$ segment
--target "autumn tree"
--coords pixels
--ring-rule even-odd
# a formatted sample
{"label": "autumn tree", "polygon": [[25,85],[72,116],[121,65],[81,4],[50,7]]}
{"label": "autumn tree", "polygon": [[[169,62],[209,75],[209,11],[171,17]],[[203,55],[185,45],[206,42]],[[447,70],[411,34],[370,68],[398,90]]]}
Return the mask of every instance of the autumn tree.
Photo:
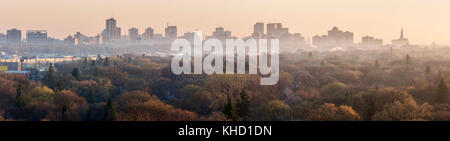
{"label": "autumn tree", "polygon": [[176,108],[159,100],[158,97],[149,94],[143,91],[134,91],[132,92],[126,92],[122,94],[116,98],[117,110],[118,111],[117,120],[124,121],[191,121],[197,119],[197,115],[193,112]]}
{"label": "autumn tree", "polygon": [[105,115],[104,117],[106,118],[103,118],[107,121],[112,121],[116,120],[117,116],[116,118],[117,115],[115,107],[112,102],[112,101],[110,97],[109,99],[104,109],[105,109]]}
{"label": "autumn tree", "polygon": [[217,101],[213,97],[211,93],[207,91],[203,88],[195,85],[189,84],[179,90],[177,94],[176,93],[177,100],[174,101],[174,106],[187,110],[195,112],[203,116],[209,115],[213,110],[215,110],[219,109],[219,105],[217,105]]}
{"label": "autumn tree", "polygon": [[105,57],[104,64],[104,66],[109,66],[110,65],[109,58],[110,57]]}
{"label": "autumn tree", "polygon": [[127,60],[127,64],[131,64],[132,62],[131,56],[128,56]]}
{"label": "autumn tree", "polygon": [[406,63],[408,66],[411,62],[411,59],[408,53],[406,56]]}
{"label": "autumn tree", "polygon": [[427,66],[425,72],[425,79],[426,79],[428,83],[432,83],[433,80],[432,73],[430,66]]}
{"label": "autumn tree", "polygon": [[438,87],[436,95],[436,102],[439,103],[446,103],[448,99],[448,88],[446,84],[444,79],[442,78],[438,86]]}
{"label": "autumn tree", "polygon": [[91,62],[91,66],[95,66],[96,64],[96,63],[93,59]]}
{"label": "autumn tree", "polygon": [[224,107],[223,112],[226,116],[229,119],[233,121],[237,121],[241,119],[240,118],[238,114],[234,104],[233,103],[232,97],[231,99],[229,96],[228,101]]}
{"label": "autumn tree", "polygon": [[64,85],[61,79],[59,79],[56,86],[56,91],[62,91],[64,89]]}
{"label": "autumn tree", "polygon": [[410,98],[406,99],[408,100],[400,101],[395,101],[392,103],[388,104],[384,106],[383,110],[377,113],[373,116],[372,120],[379,121],[399,121],[426,120],[430,119],[432,106],[427,103],[425,103],[421,105],[417,104],[414,99]]}
{"label": "autumn tree", "polygon": [[262,113],[260,118],[263,120],[279,121],[290,120],[290,107],[284,102],[280,100],[271,100],[266,104],[261,106],[262,110],[259,112],[263,112]]}
{"label": "autumn tree", "polygon": [[379,68],[380,64],[379,64],[378,60],[375,60],[375,64],[374,62],[375,68]]}
{"label": "autumn tree", "polygon": [[90,104],[95,103],[94,90],[92,86],[91,88],[90,86],[89,91],[87,98],[87,102]]}
{"label": "autumn tree", "polygon": [[242,120],[247,120],[249,119],[250,109],[250,103],[249,96],[247,90],[242,90],[242,92],[240,94],[240,99],[238,105],[237,103],[238,111],[238,115],[244,119]]}
{"label": "autumn tree", "polygon": [[311,111],[307,117],[306,116],[306,120],[321,121],[351,121],[360,120],[360,118],[359,114],[355,111],[354,111],[352,107],[343,105],[339,106],[335,106],[335,104],[331,103],[326,103],[323,105],[321,105],[317,108]]}
{"label": "autumn tree", "polygon": [[48,87],[44,86],[40,87],[35,87],[30,91],[27,94],[27,100],[31,101],[29,102],[45,103],[49,103],[53,101],[54,97],[54,91]]}
{"label": "autumn tree", "polygon": [[56,108],[61,110],[61,120],[76,121],[82,120],[82,116],[83,118],[87,109],[87,104],[86,100],[82,97],[79,96],[71,91],[67,90],[62,90],[64,91],[59,91],[54,94],[53,102],[52,102]]}
{"label": "autumn tree", "polygon": [[45,76],[43,81],[44,83],[45,84],[52,89],[54,89],[56,84],[55,81],[55,70],[52,63],[50,63],[49,66],[46,76]]}
{"label": "autumn tree", "polygon": [[62,118],[61,118],[64,122],[66,119],[67,106],[65,104],[62,108],[61,114]]}
{"label": "autumn tree", "polygon": [[17,89],[17,93],[16,97],[14,101],[14,105],[19,108],[23,108],[26,104],[26,102],[24,96],[22,94],[22,84],[19,84],[18,88]]}
{"label": "autumn tree", "polygon": [[76,79],[78,80],[79,78],[79,74],[80,76],[81,72],[78,67],[75,67],[72,71],[72,76]]}
{"label": "autumn tree", "polygon": [[431,75],[431,70],[430,66],[427,66],[425,72],[425,74],[428,75],[426,76]]}
{"label": "autumn tree", "polygon": [[323,101],[337,104],[344,104],[344,102],[347,96],[346,94],[348,93],[348,86],[343,83],[337,82],[336,83],[332,83],[327,85],[322,88],[321,87],[320,94],[321,96]]}
{"label": "autumn tree", "polygon": [[[17,95],[17,86],[15,86],[14,81],[6,79],[7,78],[0,77],[0,109],[5,109],[13,103],[14,99]],[[19,84],[21,84],[20,82]]]}

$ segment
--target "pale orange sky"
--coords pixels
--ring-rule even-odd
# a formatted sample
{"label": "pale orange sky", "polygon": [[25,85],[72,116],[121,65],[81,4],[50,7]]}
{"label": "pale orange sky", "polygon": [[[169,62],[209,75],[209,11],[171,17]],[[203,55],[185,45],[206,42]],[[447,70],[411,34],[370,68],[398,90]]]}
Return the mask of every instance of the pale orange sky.
{"label": "pale orange sky", "polygon": [[355,41],[360,42],[362,36],[368,35],[376,37],[383,38],[385,43],[389,43],[393,39],[399,37],[400,28],[404,28],[406,37],[414,44],[429,44],[433,42],[441,44],[450,44],[450,0],[0,0],[0,33],[6,33],[6,29],[17,28],[23,31],[33,29],[43,29],[48,30],[50,36],[61,39],[78,31],[90,36],[99,34],[105,26],[105,20],[110,17],[118,19],[118,24],[122,29],[122,34],[128,34],[128,29],[132,27],[138,27],[141,34],[146,27],[153,27],[157,33],[162,33],[167,22],[172,25],[178,25],[179,35],[197,29],[204,31],[209,36],[215,27],[222,26],[227,30],[231,30],[233,35],[240,37],[251,34],[254,22],[282,22],[284,27],[289,27],[291,33],[297,32],[309,37],[319,34],[324,34],[335,25],[344,30],[349,30],[355,33]]}

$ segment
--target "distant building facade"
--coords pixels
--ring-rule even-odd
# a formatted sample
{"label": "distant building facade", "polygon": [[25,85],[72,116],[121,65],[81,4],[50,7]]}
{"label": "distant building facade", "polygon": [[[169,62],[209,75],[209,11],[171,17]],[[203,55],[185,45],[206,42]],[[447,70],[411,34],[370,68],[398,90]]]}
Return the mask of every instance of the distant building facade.
{"label": "distant building facade", "polygon": [[141,40],[140,39],[139,30],[136,28],[130,28],[129,31],[129,37],[131,41]]}
{"label": "distant building facade", "polygon": [[364,47],[370,48],[379,47],[383,46],[383,40],[381,39],[376,38],[369,36],[366,36],[362,37],[362,39],[361,46]]}
{"label": "distant building facade", "polygon": [[401,47],[408,46],[409,44],[409,40],[406,38],[404,38],[404,34],[403,29],[401,29],[400,38],[398,39],[392,40],[392,45],[395,47]]}
{"label": "distant building facade", "polygon": [[170,40],[174,40],[178,37],[177,34],[177,27],[175,26],[167,26],[165,29],[165,37]]}
{"label": "distant building facade", "polygon": [[121,28],[119,27],[117,27],[117,23],[115,19],[113,18],[109,18],[111,19],[106,20],[106,29],[102,32],[102,36],[103,42],[108,42],[114,40],[120,39],[121,37]]}
{"label": "distant building facade", "polygon": [[9,29],[11,30],[7,30],[7,43],[10,44],[19,44],[21,42],[22,38],[22,34],[21,30],[13,29]]}
{"label": "distant building facade", "polygon": [[334,27],[330,30],[329,30],[327,35],[320,35],[322,36],[317,35],[313,37],[313,45],[319,47],[344,47],[353,45],[354,41],[354,39],[353,41],[354,36],[353,32],[345,31],[345,32],[340,30],[336,27]]}
{"label": "distant building facade", "polygon": [[258,39],[263,38],[264,34],[265,34],[264,29],[264,23],[259,22],[259,23],[254,24],[252,36],[253,38]]}
{"label": "distant building facade", "polygon": [[15,61],[17,62],[0,62],[0,71],[21,71],[21,62],[19,61]]}
{"label": "distant building facade", "polygon": [[206,38],[215,38],[221,40],[223,42],[225,42],[226,39],[230,39],[232,38],[231,31],[224,31],[226,30],[222,27],[217,27],[219,28],[216,28],[214,32],[211,34],[213,35]]}
{"label": "distant building facade", "polygon": [[68,37],[64,39],[64,44],[67,45],[75,45],[75,38],[73,38],[70,34]]}
{"label": "distant building facade", "polygon": [[48,44],[48,40],[47,31],[45,30],[28,30],[26,34],[26,40],[28,44]]}
{"label": "distant building facade", "polygon": [[143,40],[149,40],[153,39],[154,33],[154,29],[149,27],[149,28],[146,29],[142,36]]}

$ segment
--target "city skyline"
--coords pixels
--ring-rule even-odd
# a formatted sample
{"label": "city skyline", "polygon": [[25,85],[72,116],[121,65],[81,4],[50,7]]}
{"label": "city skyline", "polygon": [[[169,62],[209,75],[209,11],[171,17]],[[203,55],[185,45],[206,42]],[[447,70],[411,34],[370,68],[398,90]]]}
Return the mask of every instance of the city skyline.
{"label": "city skyline", "polygon": [[50,0],[37,1],[20,0],[4,2],[7,7],[0,9],[1,13],[16,13],[0,15],[0,19],[4,19],[0,24],[0,33],[4,33],[8,30],[14,28],[21,30],[23,35],[25,30],[47,30],[50,37],[61,39],[79,32],[89,36],[94,36],[102,32],[105,20],[112,17],[118,20],[117,26],[122,28],[122,34],[127,33],[128,29],[135,27],[142,33],[147,27],[153,28],[155,33],[164,33],[164,29],[167,23],[178,26],[178,35],[198,29],[209,35],[218,27],[223,27],[231,31],[233,36],[242,37],[251,35],[253,31],[252,26],[258,22],[268,23],[275,22],[283,23],[283,26],[289,27],[292,33],[301,33],[304,37],[311,38],[316,35],[325,34],[327,30],[335,26],[355,33],[354,39],[357,43],[366,35],[384,39],[386,41],[398,38],[401,27],[405,30],[405,35],[414,44],[430,44],[434,42],[441,44],[450,44],[450,33],[445,31],[450,31],[450,13],[444,11],[450,2],[443,0],[422,1],[416,0],[400,0],[392,2],[386,0],[361,2],[354,0],[344,0],[337,2],[328,0],[308,1],[294,1],[288,0],[276,2],[272,1],[259,1],[249,0],[239,3],[235,0],[227,1],[213,1],[195,0],[187,2],[183,1],[143,1],[139,0],[123,1],[118,0],[112,1],[99,0],[89,1],[85,0],[77,1],[66,1],[62,2]]}
{"label": "city skyline", "polygon": [[[359,43],[363,45],[373,41],[368,41],[368,38],[373,38],[371,40],[379,40],[378,46],[383,46],[383,38],[378,38],[368,35],[361,37],[361,40],[355,40],[354,33],[349,31],[341,31],[335,26],[330,30],[328,30],[328,34],[318,34],[312,37],[305,38],[301,33],[295,33],[291,34],[288,27],[282,27],[283,23],[270,23],[256,22],[253,26],[253,31],[250,35],[246,35],[239,37],[232,35],[232,31],[224,31],[224,27],[220,26],[215,28],[215,32],[213,30],[209,37],[209,33],[203,34],[203,38],[219,38],[225,40],[221,38],[229,39],[236,38],[247,38],[249,37],[258,39],[261,38],[265,38],[269,36],[277,38],[284,38],[283,34],[298,38],[308,44],[318,46],[322,46],[322,43],[313,43],[316,42],[328,42],[324,44],[337,45],[350,45]],[[122,32],[120,27],[117,26],[117,20],[112,17],[107,19],[105,29],[100,33],[93,36],[87,36],[80,32],[77,32],[73,34],[68,34],[68,36],[63,39],[47,36],[47,30],[25,30],[22,36],[22,30],[14,28],[7,30],[7,34],[1,33],[5,36],[14,36],[13,42],[30,41],[29,37],[29,33],[39,32],[39,35],[42,31],[45,38],[54,39],[63,41],[70,40],[84,36],[84,38],[92,38],[95,40],[100,40],[108,42],[112,40],[117,40],[125,37],[132,41],[144,39],[145,40],[152,39],[154,35],[160,35],[165,38],[171,40],[178,38],[190,38],[190,35],[197,31],[204,32],[197,29],[194,31],[188,31],[182,34],[178,33],[176,25],[167,25],[164,32],[155,34],[152,27],[147,27],[144,32],[140,33],[138,28],[134,27],[129,28],[128,31]],[[338,40],[342,40],[347,43],[342,44],[335,42],[335,38],[342,38],[339,36],[348,36]],[[404,32],[402,27],[399,39],[394,39],[391,41],[403,40],[404,36]],[[326,41],[329,39],[320,39],[323,38],[328,38],[328,36],[333,36],[335,37],[330,37],[332,41]],[[404,45],[409,45],[408,41],[405,42]],[[385,44],[389,46],[389,43]]]}

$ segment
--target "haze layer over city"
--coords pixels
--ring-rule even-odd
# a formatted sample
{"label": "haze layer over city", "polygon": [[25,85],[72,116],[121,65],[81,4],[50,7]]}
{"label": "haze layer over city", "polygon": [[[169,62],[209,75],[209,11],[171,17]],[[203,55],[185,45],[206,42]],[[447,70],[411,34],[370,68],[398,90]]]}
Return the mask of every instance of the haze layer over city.
{"label": "haze layer over city", "polygon": [[430,44],[434,42],[441,44],[450,44],[449,33],[444,31],[450,31],[450,14],[447,9],[450,2],[446,0],[433,0],[429,1],[423,0],[328,0],[262,0],[191,0],[187,1],[171,0],[67,0],[63,1],[49,0],[16,0],[12,1],[1,1],[5,7],[0,9],[0,13],[11,13],[0,15],[0,33],[12,28],[16,28],[24,30],[48,30],[49,36],[61,39],[65,38],[69,34],[80,32],[88,36],[95,36],[103,30],[104,20],[113,17],[119,20],[118,24],[123,30],[123,34],[128,34],[124,32],[133,26],[143,30],[148,27],[154,28],[156,32],[162,33],[167,24],[178,25],[180,34],[198,29],[208,33],[213,32],[215,27],[221,26],[233,32],[236,36],[241,37],[249,35],[252,31],[251,26],[256,22],[279,22],[290,28],[291,32],[301,33],[306,37],[311,37],[322,33],[334,26],[353,31],[358,39],[363,36],[370,35],[389,40],[397,38],[399,29],[403,27],[414,44]]}
{"label": "haze layer over city", "polygon": [[[415,120],[450,120],[450,95],[447,85],[450,81],[450,13],[448,9],[450,1],[446,0],[270,0],[114,0],[15,0],[3,2],[0,18],[0,120],[101,121],[191,121],[195,120],[218,121],[327,121],[388,120],[392,121]],[[259,82],[268,74],[262,72],[268,72],[277,80],[265,85]],[[176,50],[178,41],[194,46],[191,54],[191,48]],[[266,39],[273,43],[256,52],[256,43],[260,47]],[[214,48],[204,45],[211,40],[215,41]],[[208,74],[205,66],[215,69]],[[269,47],[273,52],[260,53]],[[229,44],[231,51],[223,55]],[[234,60],[240,60],[239,64],[234,68]],[[182,62],[173,62],[182,56]],[[234,45],[239,41],[243,46]],[[227,69],[227,74],[223,74],[223,69]],[[178,67],[183,71],[174,71]]]}

